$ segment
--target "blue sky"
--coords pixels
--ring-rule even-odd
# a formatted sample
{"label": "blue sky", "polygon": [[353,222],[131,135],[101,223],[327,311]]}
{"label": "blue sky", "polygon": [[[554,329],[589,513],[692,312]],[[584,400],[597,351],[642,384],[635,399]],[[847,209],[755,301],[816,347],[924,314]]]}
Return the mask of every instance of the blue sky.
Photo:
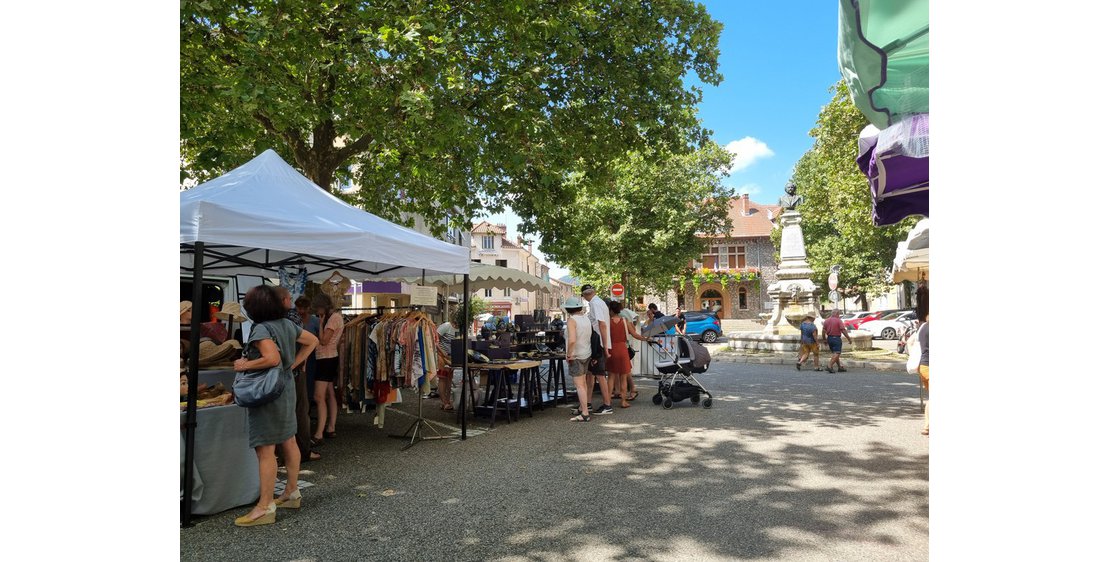
{"label": "blue sky", "polygon": [[[736,155],[732,172],[724,183],[760,203],[775,203],[781,195],[796,162],[813,144],[808,132],[813,127],[820,109],[830,98],[829,88],[840,78],[837,63],[837,3],[832,1],[760,2],[741,0],[715,0],[703,2],[714,19],[724,24],[720,42],[719,70],[725,78],[719,86],[703,86],[703,100],[698,109],[704,126],[713,132],[712,138]],[[510,212],[491,216],[490,221],[506,223],[512,236],[520,219]],[[549,261],[555,278],[564,275],[566,270]]]}

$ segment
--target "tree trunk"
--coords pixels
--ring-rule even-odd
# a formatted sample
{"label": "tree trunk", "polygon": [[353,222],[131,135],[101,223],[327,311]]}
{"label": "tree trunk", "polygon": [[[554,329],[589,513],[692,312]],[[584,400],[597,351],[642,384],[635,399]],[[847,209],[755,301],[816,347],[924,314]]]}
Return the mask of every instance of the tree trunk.
{"label": "tree trunk", "polygon": [[860,301],[862,308],[862,310],[867,311],[869,310],[869,304],[866,291],[860,294]]}

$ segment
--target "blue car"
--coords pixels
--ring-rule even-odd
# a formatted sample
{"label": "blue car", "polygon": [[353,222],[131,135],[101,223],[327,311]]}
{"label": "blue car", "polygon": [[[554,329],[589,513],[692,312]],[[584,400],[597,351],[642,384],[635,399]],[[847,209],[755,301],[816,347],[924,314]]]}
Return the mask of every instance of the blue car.
{"label": "blue car", "polygon": [[[695,340],[699,340],[705,343],[714,343],[721,337],[722,331],[720,319],[714,313],[705,311],[700,311],[696,312],[685,312],[686,323],[685,328],[685,334]],[[677,334],[676,329],[672,327],[666,333],[669,335]]]}

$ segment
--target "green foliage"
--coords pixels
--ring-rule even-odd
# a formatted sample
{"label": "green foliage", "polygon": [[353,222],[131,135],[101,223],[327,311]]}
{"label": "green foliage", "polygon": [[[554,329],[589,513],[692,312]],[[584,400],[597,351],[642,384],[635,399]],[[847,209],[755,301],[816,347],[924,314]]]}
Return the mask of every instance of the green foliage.
{"label": "green foliage", "polygon": [[469,313],[464,312],[465,308],[460,302],[455,311],[454,320],[459,329],[466,329],[480,315],[490,311],[490,307],[488,301],[481,297],[471,296],[469,300]]}
{"label": "green foliage", "polygon": [[697,151],[687,154],[631,152],[613,163],[614,175],[605,181],[592,181],[586,173],[573,174],[567,183],[573,188],[574,201],[526,221],[526,227],[545,232],[541,249],[547,256],[571,269],[579,279],[604,288],[621,279],[621,273],[629,273],[628,294],[642,295],[647,290],[659,295],[674,287],[674,278],[705,251],[707,240],[698,233],[724,233],[732,227],[727,214],[731,190],[721,184],[721,170],[731,162],[731,155],[716,143],[709,142]]}
{"label": "green foliage", "polygon": [[[884,293],[892,288],[885,278],[893,260],[898,242],[904,239],[917,218],[909,218],[896,225],[876,227],[871,218],[871,197],[866,177],[856,165],[858,134],[868,123],[862,113],[853,105],[845,82],[841,81],[832,88],[833,99],[821,110],[816,127],[809,132],[815,139],[814,146],[796,163],[792,179],[804,200],[799,206],[809,262],[814,270],[816,280],[826,279],[832,265],[840,264],[839,284],[846,296]],[[771,234],[777,248],[781,240],[781,231]]]}
{"label": "green foliage", "polygon": [[[565,181],[571,169],[595,179],[608,175],[607,163],[630,149],[644,149],[650,142],[680,153],[709,139],[694,113],[702,91],[683,82],[690,74],[709,84],[718,84],[718,40],[722,27],[695,1],[493,0],[477,3],[444,0],[353,2],[268,2],[248,4],[224,0],[182,1],[180,14],[181,142],[182,177],[205,182],[271,147],[325,190],[345,181],[360,189],[346,199],[389,220],[412,224],[406,213],[421,213],[433,229],[446,229],[441,219],[450,218],[453,226],[466,226],[479,209],[497,213],[507,206],[523,217],[540,216],[576,197]],[[550,233],[544,222],[537,231],[546,238]]]}

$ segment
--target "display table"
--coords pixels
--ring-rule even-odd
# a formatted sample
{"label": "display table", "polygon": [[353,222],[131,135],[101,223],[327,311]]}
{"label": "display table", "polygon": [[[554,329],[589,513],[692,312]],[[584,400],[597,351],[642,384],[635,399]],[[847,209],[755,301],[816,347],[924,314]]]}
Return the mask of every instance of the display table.
{"label": "display table", "polygon": [[[489,374],[486,386],[485,399],[480,407],[475,398],[475,385],[470,384],[470,396],[475,415],[479,414],[479,407],[490,410],[490,428],[494,427],[499,410],[505,410],[507,421],[512,422],[512,414],[515,413],[518,419],[522,409],[526,409],[531,416],[533,407],[540,402],[539,395],[539,373],[540,361],[523,360],[506,363],[469,364],[471,374]],[[518,373],[517,393],[514,397],[509,376],[514,371]]]}
{"label": "display table", "polygon": [[[196,413],[197,424],[195,434],[194,472],[192,514],[204,515],[217,513],[236,507],[252,503],[258,499],[259,487],[258,461],[254,449],[249,447],[246,409],[233,404],[199,409]],[[220,381],[230,390],[234,377],[234,371],[199,371],[198,384],[213,385]],[[185,439],[185,412],[181,412],[181,449],[180,472],[183,482]]]}

